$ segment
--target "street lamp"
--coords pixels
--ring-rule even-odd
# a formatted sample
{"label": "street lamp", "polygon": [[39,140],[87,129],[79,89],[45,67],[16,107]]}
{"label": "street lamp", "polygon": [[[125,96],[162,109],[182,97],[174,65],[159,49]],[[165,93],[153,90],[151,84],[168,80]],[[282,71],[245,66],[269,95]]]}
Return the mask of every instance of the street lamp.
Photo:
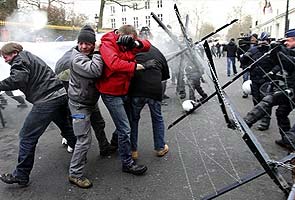
{"label": "street lamp", "polygon": [[99,32],[99,17],[96,13],[94,18],[95,18],[96,27],[96,31]]}

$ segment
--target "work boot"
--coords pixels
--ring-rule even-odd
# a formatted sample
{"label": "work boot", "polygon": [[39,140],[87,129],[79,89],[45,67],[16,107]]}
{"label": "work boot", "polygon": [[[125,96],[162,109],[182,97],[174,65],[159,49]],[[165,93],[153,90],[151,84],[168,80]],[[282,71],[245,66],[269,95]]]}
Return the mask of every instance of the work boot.
{"label": "work boot", "polygon": [[130,173],[134,175],[140,175],[144,174],[147,170],[147,167],[144,165],[138,165],[134,163],[133,163],[129,166],[123,166],[122,169],[123,172]]}
{"label": "work boot", "polygon": [[100,149],[100,156],[103,157],[107,157],[116,152],[117,151],[117,147],[115,146],[113,146],[109,144],[108,145]]}
{"label": "work boot", "polygon": [[257,128],[258,130],[263,131],[269,129],[270,123],[271,118],[267,116],[264,116],[261,120],[261,121]]}
{"label": "work boot", "polygon": [[275,140],[275,143],[280,146],[287,149],[292,152],[294,151],[294,149],[291,144],[287,141],[283,139],[279,140]]}
{"label": "work boot", "polygon": [[7,184],[12,184],[16,183],[22,186],[27,186],[29,182],[29,180],[28,179],[24,179],[16,178],[18,177],[11,175],[13,174],[4,174],[0,175],[0,180]]}
{"label": "work boot", "polygon": [[168,145],[166,144],[165,144],[163,149],[157,151],[156,153],[158,157],[162,157],[168,153],[169,149]]}
{"label": "work boot", "polygon": [[76,185],[81,188],[85,188],[84,189],[92,187],[92,182],[91,184],[90,180],[85,177],[77,177],[69,176],[68,179],[69,177],[69,182]]}

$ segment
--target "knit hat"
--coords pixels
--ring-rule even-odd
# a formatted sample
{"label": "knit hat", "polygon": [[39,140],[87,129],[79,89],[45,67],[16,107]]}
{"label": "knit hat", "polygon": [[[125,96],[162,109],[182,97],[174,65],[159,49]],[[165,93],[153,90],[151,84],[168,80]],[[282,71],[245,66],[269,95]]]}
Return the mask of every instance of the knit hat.
{"label": "knit hat", "polygon": [[291,37],[295,37],[295,29],[292,29],[288,30],[285,34],[285,36],[286,38]]}
{"label": "knit hat", "polygon": [[83,27],[82,27],[79,33],[78,38],[78,42],[84,42],[95,43],[96,41],[96,36],[94,30],[90,27],[92,26],[86,25]]}
{"label": "knit hat", "polygon": [[1,51],[0,49],[1,54],[5,54],[7,55],[12,53],[16,51],[19,52],[23,50],[23,48],[20,44],[11,42],[9,43],[8,43],[3,46],[2,45]]}

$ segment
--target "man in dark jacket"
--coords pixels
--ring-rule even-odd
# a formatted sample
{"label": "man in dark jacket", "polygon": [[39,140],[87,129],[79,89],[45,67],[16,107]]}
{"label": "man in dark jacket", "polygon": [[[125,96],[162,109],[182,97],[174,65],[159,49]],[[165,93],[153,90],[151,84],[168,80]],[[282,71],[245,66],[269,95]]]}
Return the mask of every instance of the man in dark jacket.
{"label": "man in dark jacket", "polygon": [[156,61],[154,69],[138,71],[136,71],[134,76],[131,82],[129,94],[131,97],[131,137],[130,135],[131,141],[132,158],[137,160],[138,156],[137,146],[138,134],[138,125],[141,111],[146,103],[148,105],[150,110],[152,122],[154,143],[154,148],[156,152],[156,155],[160,157],[165,155],[169,150],[168,146],[165,142],[164,137],[165,130],[164,126],[164,122],[161,111],[162,91],[162,84],[161,82],[170,78],[168,65],[166,60],[164,56],[155,46],[151,46],[150,50],[147,52],[138,53],[136,56],[136,61],[139,63],[145,63],[154,60]]}
{"label": "man in dark jacket", "polygon": [[12,174],[2,174],[0,178],[2,181],[8,184],[18,183],[20,185],[27,185],[29,181],[29,176],[34,164],[34,159],[35,149],[39,138],[44,132],[48,126],[53,121],[60,129],[63,137],[66,138],[70,147],[74,148],[76,141],[71,124],[67,117],[67,104],[68,104],[66,91],[62,83],[48,65],[38,57],[27,51],[24,51],[22,45],[15,43],[6,43],[1,49],[1,54],[5,61],[11,65],[10,73],[10,77],[7,78],[0,82],[0,91],[6,91],[18,89],[24,93],[26,97],[26,100],[33,104],[32,110],[31,110],[26,118],[22,128],[19,134],[20,141],[19,148],[18,163],[15,170]]}
{"label": "man in dark jacket", "polygon": [[[264,95],[260,90],[263,85],[268,83],[270,80],[266,74],[268,73],[275,74],[280,71],[279,66],[275,66],[275,64],[272,60],[270,56],[266,56],[265,58],[259,61],[254,65],[250,71],[250,80],[252,81],[251,88],[251,93],[253,98],[253,102],[254,106],[256,105],[263,99]],[[266,32],[262,32],[259,38],[258,44],[251,47],[240,59],[242,65],[248,66],[257,60],[270,50],[270,41],[269,36]],[[260,123],[258,127],[257,126],[258,130],[263,131],[268,129],[270,124],[271,117],[271,113],[266,113],[265,117],[262,118]]]}
{"label": "man in dark jacket", "polygon": [[250,127],[259,120],[265,115],[265,111],[269,112],[273,106],[279,106],[276,110],[276,116],[280,134],[281,136],[281,140],[275,140],[276,144],[294,151],[295,137],[294,131],[288,132],[290,129],[290,121],[288,117],[289,113],[293,110],[295,100],[294,96],[295,86],[295,41],[295,29],[291,29],[285,33],[286,38],[284,44],[287,47],[279,46],[272,51],[271,58],[277,58],[276,50],[280,52],[279,56],[282,52],[286,56],[280,56],[280,61],[275,61],[282,64],[282,69],[285,74],[285,88],[280,88],[275,92],[266,96],[248,113],[244,119],[247,124]]}
{"label": "man in dark jacket", "polygon": [[226,47],[227,55],[227,76],[230,77],[231,73],[231,65],[233,70],[234,75],[237,74],[237,68],[236,70],[235,60],[237,56],[237,44],[236,46],[234,38],[232,38],[229,43],[228,43]]}

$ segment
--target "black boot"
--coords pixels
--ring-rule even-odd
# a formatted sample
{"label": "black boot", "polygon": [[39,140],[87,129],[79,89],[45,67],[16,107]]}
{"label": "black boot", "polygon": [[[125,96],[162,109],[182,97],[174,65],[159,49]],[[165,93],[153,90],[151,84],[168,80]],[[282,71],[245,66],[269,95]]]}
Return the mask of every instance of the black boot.
{"label": "black boot", "polygon": [[263,131],[268,130],[270,125],[270,118],[269,117],[266,117],[262,118],[262,119],[260,123],[257,127],[258,130]]}

